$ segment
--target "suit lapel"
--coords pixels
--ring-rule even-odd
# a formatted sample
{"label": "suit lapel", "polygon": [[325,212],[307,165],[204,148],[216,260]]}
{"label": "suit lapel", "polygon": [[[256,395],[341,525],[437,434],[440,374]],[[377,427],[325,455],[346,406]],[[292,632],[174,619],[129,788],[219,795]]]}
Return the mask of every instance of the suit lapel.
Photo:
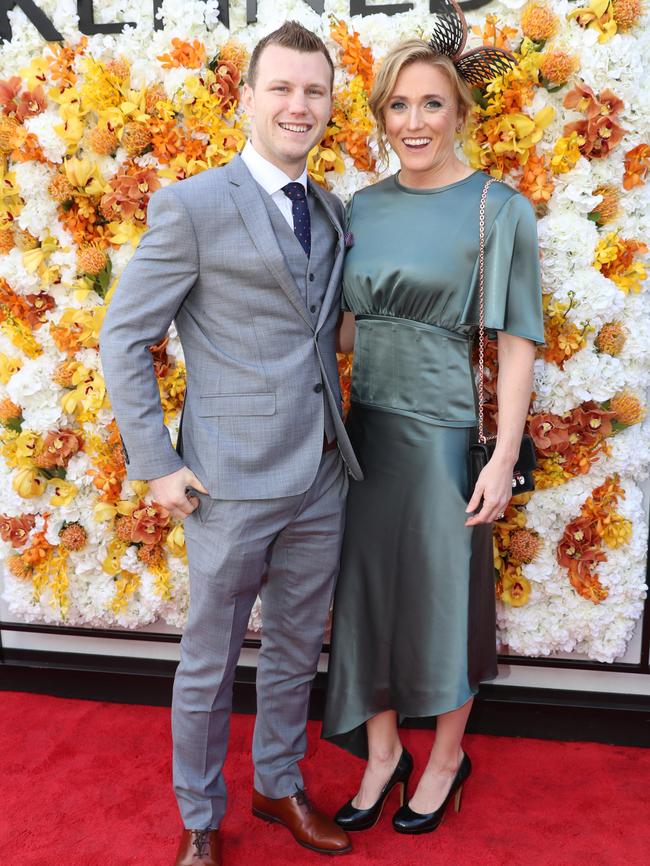
{"label": "suit lapel", "polygon": [[339,289],[342,261],[344,254],[344,234],[343,229],[335,212],[319,186],[310,180],[309,185],[310,191],[320,203],[337,233],[337,242],[333,264],[328,285],[325,292],[318,321],[316,327],[316,331],[320,330],[329,315],[331,304]]}
{"label": "suit lapel", "polygon": [[236,155],[226,167],[230,183],[230,192],[253,243],[269,270],[273,275],[303,320],[313,329],[304,301],[287,266],[275,235],[263,201],[259,193],[256,183],[240,157]]}

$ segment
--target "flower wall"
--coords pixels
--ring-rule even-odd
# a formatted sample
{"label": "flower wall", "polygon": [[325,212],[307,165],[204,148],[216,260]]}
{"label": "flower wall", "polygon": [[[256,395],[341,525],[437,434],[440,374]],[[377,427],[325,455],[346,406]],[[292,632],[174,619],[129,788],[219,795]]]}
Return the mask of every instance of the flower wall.
{"label": "flower wall", "polygon": [[[113,289],[146,227],[147,203],[155,189],[225,163],[245,144],[246,122],[239,105],[240,86],[253,43],[288,17],[299,20],[323,36],[337,60],[334,115],[322,143],[308,157],[311,175],[343,198],[378,178],[373,124],[366,105],[375,65],[398,39],[431,32],[434,18],[420,0],[410,12],[349,17],[349,3],[327,0],[322,17],[300,0],[260,0],[256,25],[246,25],[245,0],[230,3],[230,31],[219,22],[217,2],[162,0],[160,31],[153,28],[153,8],[120,0],[95,1],[95,22],[134,21],[137,26],[117,35],[80,36],[74,0],[45,0],[39,4],[65,38],[63,43],[46,43],[18,9],[9,13],[14,38],[0,52],[0,533],[4,563],[4,597],[13,616],[21,620],[136,628],[159,620],[181,628],[187,612],[187,572],[183,528],[148,498],[146,482],[128,482],[98,357],[98,335]],[[475,95],[478,100],[462,146],[468,162],[515,186],[532,201],[538,213],[547,343],[538,353],[529,426],[538,450],[537,491],[512,502],[494,533],[500,636],[513,652],[530,655],[577,651],[606,662],[622,655],[644,607],[647,519],[639,483],[649,474],[650,438],[644,419],[650,372],[650,311],[646,286],[650,100],[642,60],[650,55],[648,17],[636,0],[594,0],[584,5],[557,0],[500,0],[468,14],[470,48],[483,41],[515,51],[518,66]],[[175,437],[184,390],[184,364],[174,330],[151,353],[166,419]],[[490,348],[486,375],[492,417],[496,417],[496,352]],[[256,606],[250,626],[259,630],[262,616]],[[347,383],[351,359],[342,358],[341,371]]]}

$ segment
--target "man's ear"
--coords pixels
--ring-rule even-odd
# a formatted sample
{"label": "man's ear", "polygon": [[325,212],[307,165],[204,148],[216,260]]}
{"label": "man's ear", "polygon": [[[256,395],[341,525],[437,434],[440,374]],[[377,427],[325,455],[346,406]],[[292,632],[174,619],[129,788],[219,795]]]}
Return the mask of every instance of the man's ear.
{"label": "man's ear", "polygon": [[254,116],[254,97],[253,90],[249,84],[245,83],[242,90],[241,101],[248,117],[251,118]]}

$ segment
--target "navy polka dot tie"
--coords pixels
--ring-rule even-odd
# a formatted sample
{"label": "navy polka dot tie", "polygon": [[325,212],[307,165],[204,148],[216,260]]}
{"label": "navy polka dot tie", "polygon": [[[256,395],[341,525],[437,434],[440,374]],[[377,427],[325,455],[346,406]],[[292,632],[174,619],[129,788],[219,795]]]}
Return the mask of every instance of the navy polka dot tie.
{"label": "navy polka dot tie", "polygon": [[310,217],[305,188],[300,182],[290,182],[281,189],[292,202],[292,211],[294,230],[296,236],[308,257],[310,256],[311,242],[311,236]]}

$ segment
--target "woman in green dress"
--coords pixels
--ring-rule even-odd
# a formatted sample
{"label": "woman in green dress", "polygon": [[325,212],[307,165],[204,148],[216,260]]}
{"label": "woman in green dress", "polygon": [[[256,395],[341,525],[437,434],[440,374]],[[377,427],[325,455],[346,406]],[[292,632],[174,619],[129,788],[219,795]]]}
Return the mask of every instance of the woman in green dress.
{"label": "woman in green dress", "polygon": [[[455,154],[455,141],[471,104],[470,92],[451,60],[421,40],[408,40],[385,57],[370,99],[382,148],[388,143],[400,160],[400,172],[355,194],[347,211],[352,242],[345,264],[342,349],[355,351],[348,428],[366,479],[351,483],[341,569],[337,587],[323,736],[368,760],[358,791],[339,811],[336,820],[348,830],[367,829],[377,821],[391,788],[401,784],[402,807],[392,820],[397,832],[420,833],[436,829],[453,795],[458,806],[463,783],[472,767],[460,744],[479,681],[497,676],[491,525],[510,500],[513,470],[529,406],[535,345],[544,339],[535,215],[527,199],[503,183],[492,183],[486,199],[485,325],[498,334],[499,435],[493,456],[470,491],[466,457],[476,424],[476,400],[471,354],[479,316],[478,268],[480,199],[487,175],[470,170]],[[401,744],[398,729],[399,717],[438,717],[432,752],[406,805],[404,797],[413,761]]]}

